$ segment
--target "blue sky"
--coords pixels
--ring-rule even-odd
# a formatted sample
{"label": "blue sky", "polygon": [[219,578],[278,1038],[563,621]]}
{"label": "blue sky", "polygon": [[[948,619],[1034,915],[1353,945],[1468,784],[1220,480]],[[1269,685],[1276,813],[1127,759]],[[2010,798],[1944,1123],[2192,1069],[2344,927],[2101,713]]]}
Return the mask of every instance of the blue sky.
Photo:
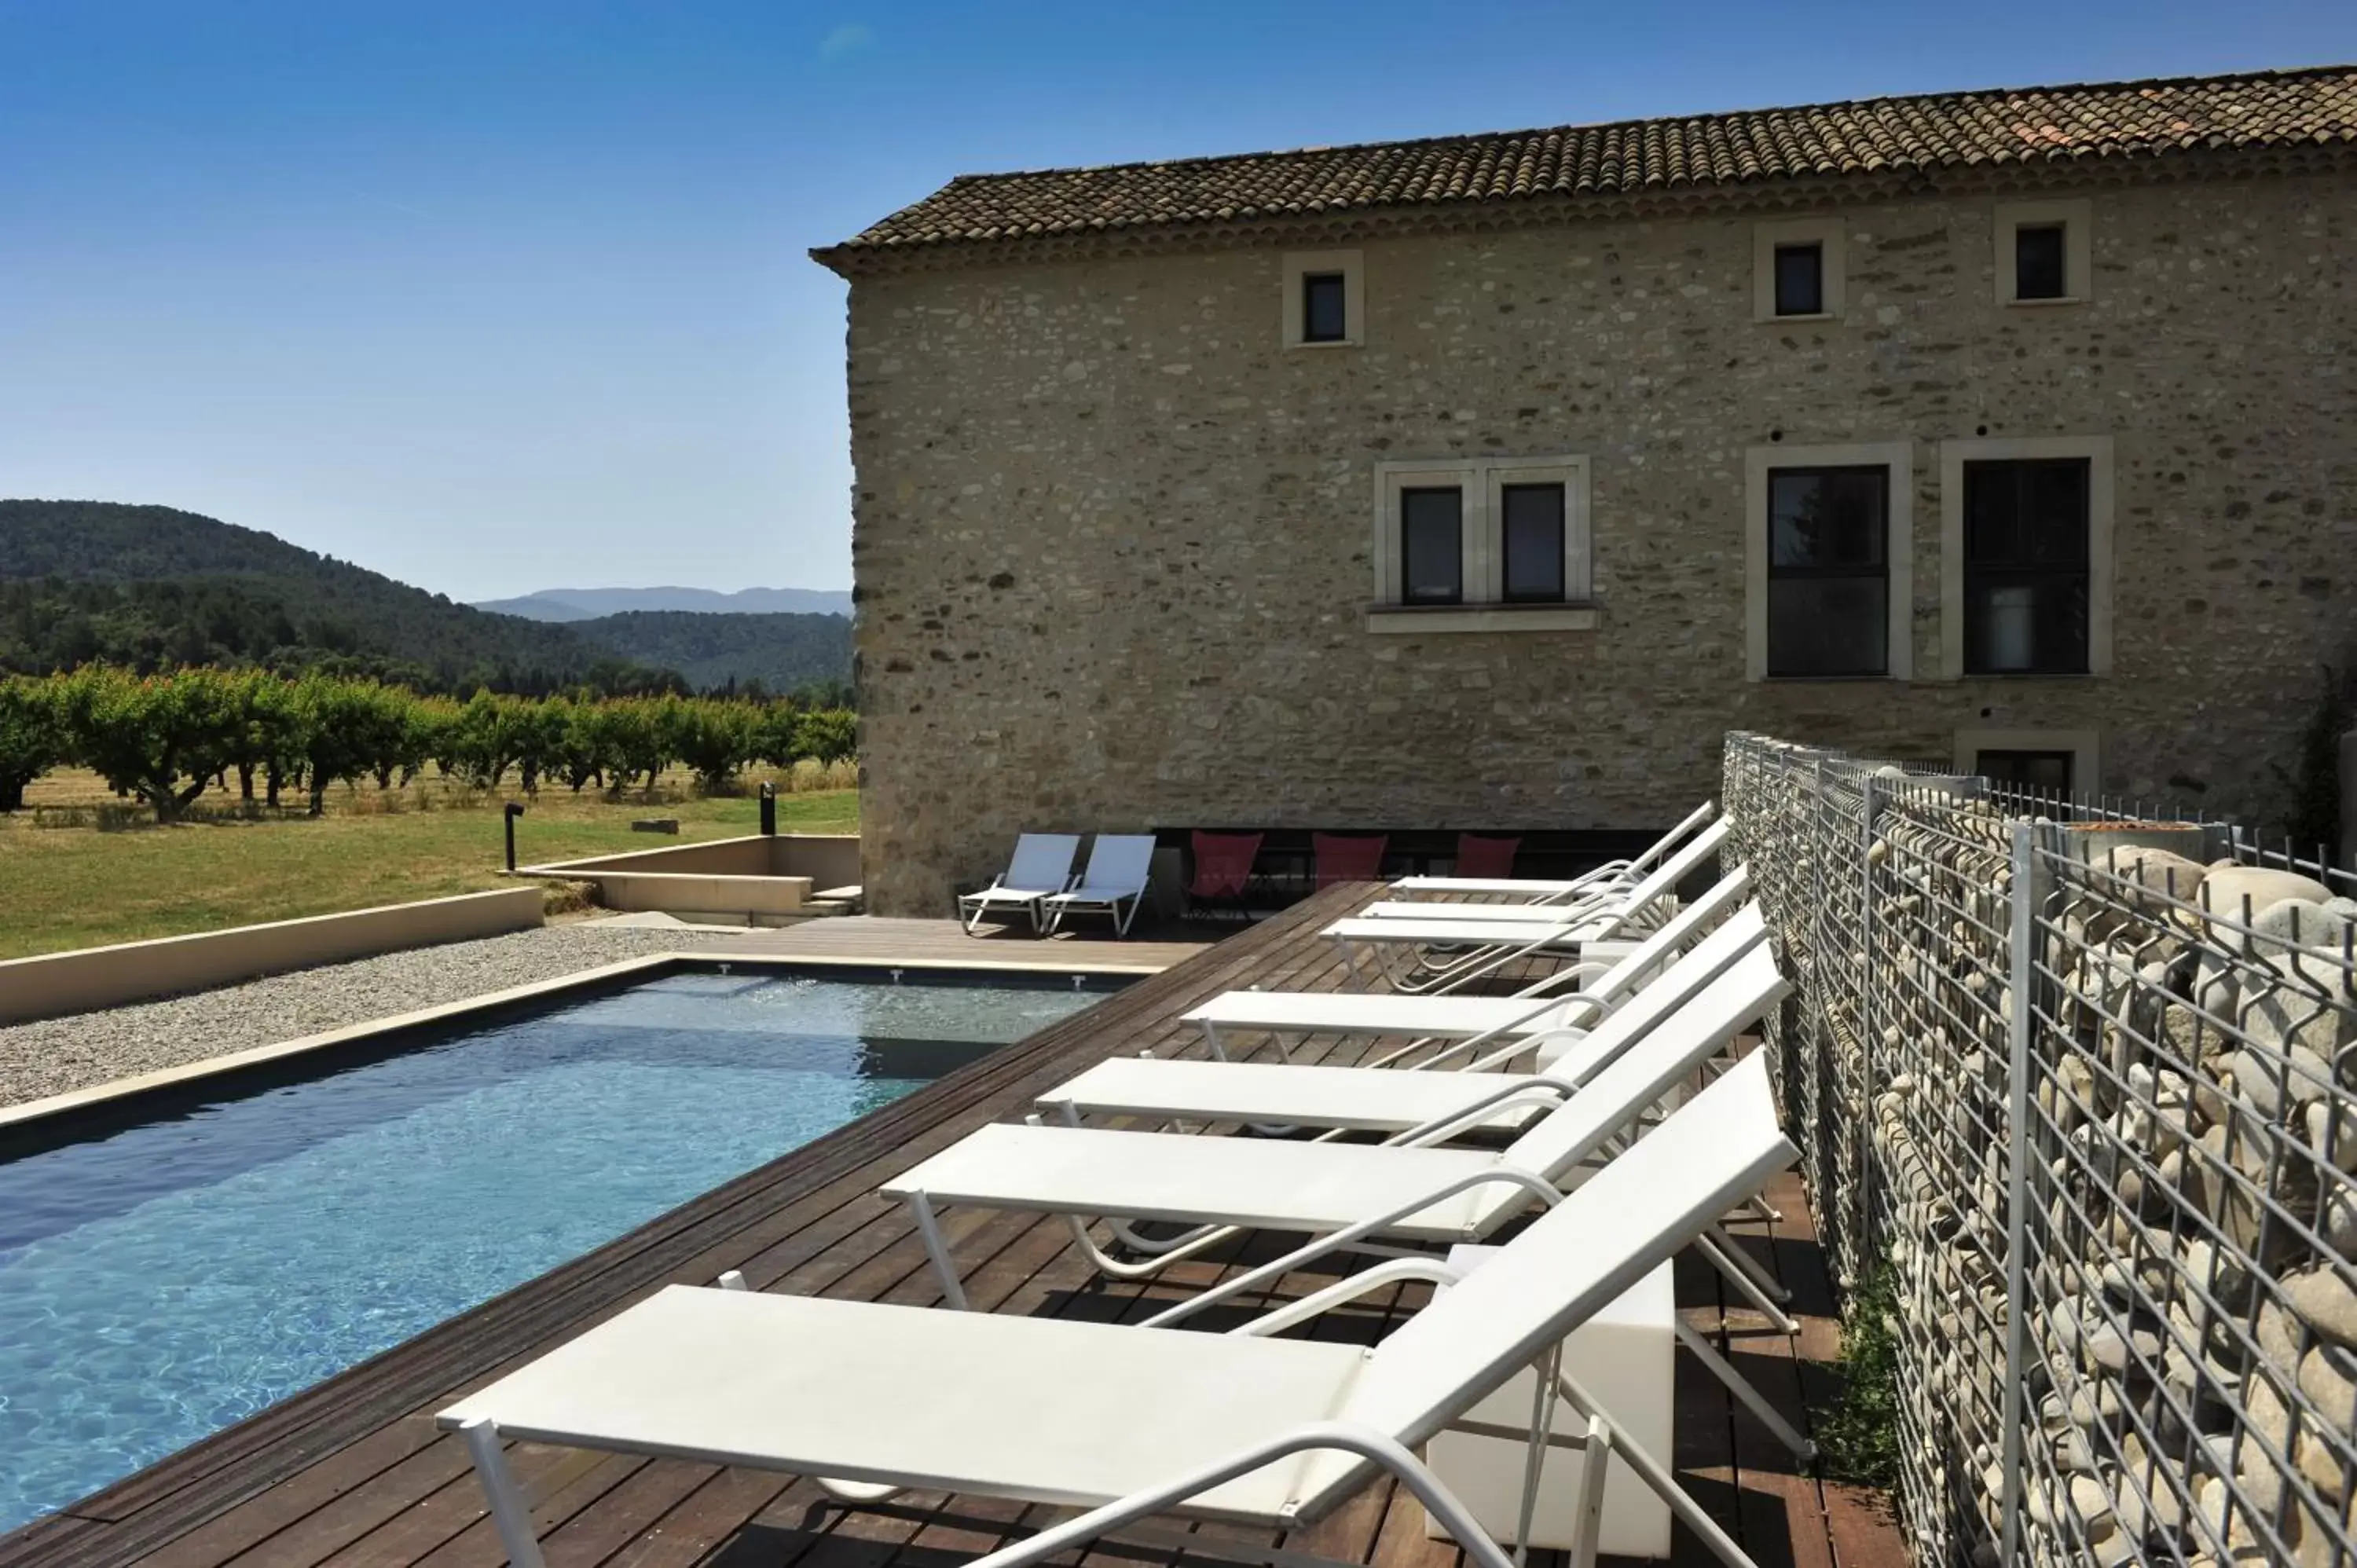
{"label": "blue sky", "polygon": [[2357,59],[2357,5],[2152,3],[2007,7],[1776,4],[1408,5],[1384,3],[831,5],[698,0],[606,4],[189,0],[0,0],[0,494],[160,502],[222,517],[467,599],[557,585],[847,584],[850,478],[842,399],[843,285],[804,255],[966,171],[1171,156],[1966,87],[2183,73]]}

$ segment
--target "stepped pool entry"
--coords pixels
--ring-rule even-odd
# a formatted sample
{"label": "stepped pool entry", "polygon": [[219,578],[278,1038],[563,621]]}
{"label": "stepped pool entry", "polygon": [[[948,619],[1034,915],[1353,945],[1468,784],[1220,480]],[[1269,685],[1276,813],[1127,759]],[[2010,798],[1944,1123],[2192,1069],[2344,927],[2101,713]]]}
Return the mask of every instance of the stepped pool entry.
{"label": "stepped pool entry", "polygon": [[0,1531],[56,1509],[589,1250],[685,1201],[905,1095],[929,1080],[1100,1001],[1112,983],[1059,976],[959,976],[911,970],[845,977],[686,971],[533,1012],[382,1037],[287,1081],[221,1081],[76,1133],[0,1132]]}

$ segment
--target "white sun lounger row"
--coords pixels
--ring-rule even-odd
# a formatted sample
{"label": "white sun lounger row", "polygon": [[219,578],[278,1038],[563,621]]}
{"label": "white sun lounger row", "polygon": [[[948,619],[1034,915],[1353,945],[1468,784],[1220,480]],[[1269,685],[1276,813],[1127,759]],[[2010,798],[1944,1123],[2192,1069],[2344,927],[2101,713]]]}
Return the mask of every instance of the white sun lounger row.
{"label": "white sun lounger row", "polygon": [[[1383,993],[1250,991],[1223,993],[1181,1016],[1197,1026],[1215,1059],[1229,1056],[1223,1030],[1269,1033],[1282,1042],[1287,1036],[1322,1034],[1414,1036],[1415,1043],[1457,1042],[1414,1064],[1424,1069],[1453,1062],[1467,1069],[1484,1069],[1501,1064],[1534,1038],[1593,1025],[1739,907],[1749,896],[1750,881],[1739,865],[1688,907],[1609,963],[1583,958],[1506,997]],[[1368,1065],[1387,1065],[1412,1051],[1413,1045]],[[1494,1054],[1474,1054],[1491,1041],[1501,1042]],[[1564,995],[1575,983],[1583,988]]]}
{"label": "white sun lounger row", "polygon": [[1101,913],[1111,918],[1116,936],[1125,937],[1149,890],[1151,860],[1157,844],[1152,834],[1097,834],[1084,872],[1076,877],[1071,869],[1080,843],[1079,834],[1021,833],[1007,869],[985,887],[958,897],[958,909],[967,934],[973,935],[983,919],[1004,912],[1027,915],[1035,932],[1051,934],[1066,917],[1080,913]]}
{"label": "white sun lounger row", "polygon": [[1556,951],[1577,951],[1581,943],[1654,929],[1674,912],[1674,889],[1717,855],[1729,835],[1729,824],[1717,821],[1631,886],[1614,886],[1582,901],[1538,907],[1385,901],[1324,929],[1323,934],[1337,941],[1355,974],[1362,951],[1374,957],[1394,991],[1411,993],[1451,991],[1523,959]]}
{"label": "white sun lounger row", "polygon": [[1461,896],[1498,896],[1532,906],[1570,902],[1611,885],[1630,885],[1640,879],[1689,835],[1712,820],[1716,812],[1715,803],[1706,801],[1643,852],[1629,860],[1608,862],[1571,879],[1471,878],[1443,875],[1415,875],[1398,878],[1390,886],[1411,898],[1418,894]]}
{"label": "white sun lounger row", "polygon": [[[1527,1434],[1534,1486],[1544,1444],[1586,1449],[1576,1563],[1590,1563],[1607,1466],[1627,1464],[1729,1568],[1753,1568],[1740,1548],[1676,1485],[1666,1460],[1634,1444],[1559,1366],[1554,1349],[1567,1334],[1797,1158],[1779,1131],[1763,1064],[1755,1057],[1727,1074],[1465,1277],[1429,1259],[1372,1269],[1227,1335],[671,1286],[441,1412],[437,1423],[463,1434],[513,1568],[544,1568],[532,1512],[510,1475],[502,1444],[512,1439],[820,1477],[838,1494],[866,1500],[914,1487],[1082,1509],[1077,1516],[978,1559],[976,1568],[1017,1568],[1168,1513],[1290,1530],[1314,1524],[1382,1472],[1397,1477],[1480,1568],[1509,1568],[1509,1559],[1413,1452],[1526,1365],[1538,1367],[1545,1393]],[[1374,1348],[1271,1337],[1275,1332],[1412,1273],[1452,1287]]]}

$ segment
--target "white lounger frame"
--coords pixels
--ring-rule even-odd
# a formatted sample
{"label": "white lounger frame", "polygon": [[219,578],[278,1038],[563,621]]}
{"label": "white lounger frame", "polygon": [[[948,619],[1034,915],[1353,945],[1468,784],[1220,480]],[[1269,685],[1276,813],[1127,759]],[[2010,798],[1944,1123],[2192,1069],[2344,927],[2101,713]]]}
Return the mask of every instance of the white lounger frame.
{"label": "white lounger frame", "polygon": [[1500,896],[1530,907],[1572,902],[1611,885],[1631,886],[1684,839],[1715,817],[1717,807],[1708,800],[1635,857],[1607,862],[1574,878],[1561,880],[1414,875],[1395,879],[1390,886],[1403,894],[1479,895]]}
{"label": "white lounger frame", "polygon": [[1655,908],[1672,897],[1677,886],[1718,854],[1731,834],[1730,823],[1718,820],[1632,887],[1610,890],[1581,903],[1544,907],[1530,923],[1485,917],[1451,923],[1447,906],[1435,906],[1426,918],[1352,918],[1326,928],[1355,976],[1365,977],[1359,961],[1361,949],[1373,958],[1380,976],[1393,991],[1412,995],[1452,992],[1521,961],[1657,927],[1665,918]]}

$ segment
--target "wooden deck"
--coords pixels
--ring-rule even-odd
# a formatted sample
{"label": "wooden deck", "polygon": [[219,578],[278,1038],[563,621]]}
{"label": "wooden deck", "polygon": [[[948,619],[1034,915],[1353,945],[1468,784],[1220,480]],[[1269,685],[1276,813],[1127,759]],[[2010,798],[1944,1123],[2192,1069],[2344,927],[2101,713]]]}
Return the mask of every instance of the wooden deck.
{"label": "wooden deck", "polygon": [[984,925],[976,935],[967,936],[957,920],[859,916],[813,918],[792,926],[725,934],[707,931],[683,933],[682,950],[869,961],[981,965],[1010,964],[1097,971],[1157,971],[1183,961],[1214,945],[1214,936],[1190,934],[1183,928],[1156,931],[1154,939],[1115,940],[1107,935],[1102,919],[1040,940],[1027,929]]}
{"label": "wooden deck", "polygon": [[[1180,1036],[1176,1016],[1211,993],[1242,986],[1334,987],[1342,979],[1334,950],[1315,931],[1371,890],[1340,887],[1135,984],[1093,1008],[705,1196],[630,1234],[0,1541],[0,1568],[460,1568],[502,1558],[460,1444],[433,1429],[432,1415],[454,1398],[668,1282],[706,1283],[733,1267],[763,1290],[932,1305],[938,1291],[902,1209],[874,1196],[879,1182],[978,1125],[1011,1114],[1080,1066]],[[538,1520],[551,1568],[945,1568],[1019,1533],[1044,1512],[986,1500],[923,1497],[894,1512],[820,1509],[814,1487],[790,1477],[520,1444],[512,1464]],[[1675,1461],[1689,1488],[1766,1568],[1900,1564],[1906,1557],[1896,1533],[1859,1497],[1796,1474],[1790,1459],[1705,1373],[1681,1366]],[[1126,1320],[1236,1267],[1234,1257],[1180,1264],[1169,1284],[1127,1285],[1096,1280],[1059,1222],[951,1209],[943,1219],[977,1308]],[[1773,1196],[1788,1220],[1736,1229],[1796,1294],[1807,1325],[1796,1346],[1722,1304],[1708,1269],[1680,1269],[1680,1305],[1796,1421],[1824,1391],[1821,1363],[1834,1342],[1816,1251],[1797,1186],[1788,1178]],[[1374,1568],[1458,1568],[1458,1553],[1425,1541],[1420,1508],[1381,1485],[1284,1545]],[[1322,1319],[1319,1334],[1369,1339],[1420,1297],[1409,1294]],[[1105,1544],[1090,1557],[1219,1563],[1218,1530],[1202,1528],[1207,1552],[1174,1553]],[[1677,1562],[1709,1561],[1683,1532]]]}

